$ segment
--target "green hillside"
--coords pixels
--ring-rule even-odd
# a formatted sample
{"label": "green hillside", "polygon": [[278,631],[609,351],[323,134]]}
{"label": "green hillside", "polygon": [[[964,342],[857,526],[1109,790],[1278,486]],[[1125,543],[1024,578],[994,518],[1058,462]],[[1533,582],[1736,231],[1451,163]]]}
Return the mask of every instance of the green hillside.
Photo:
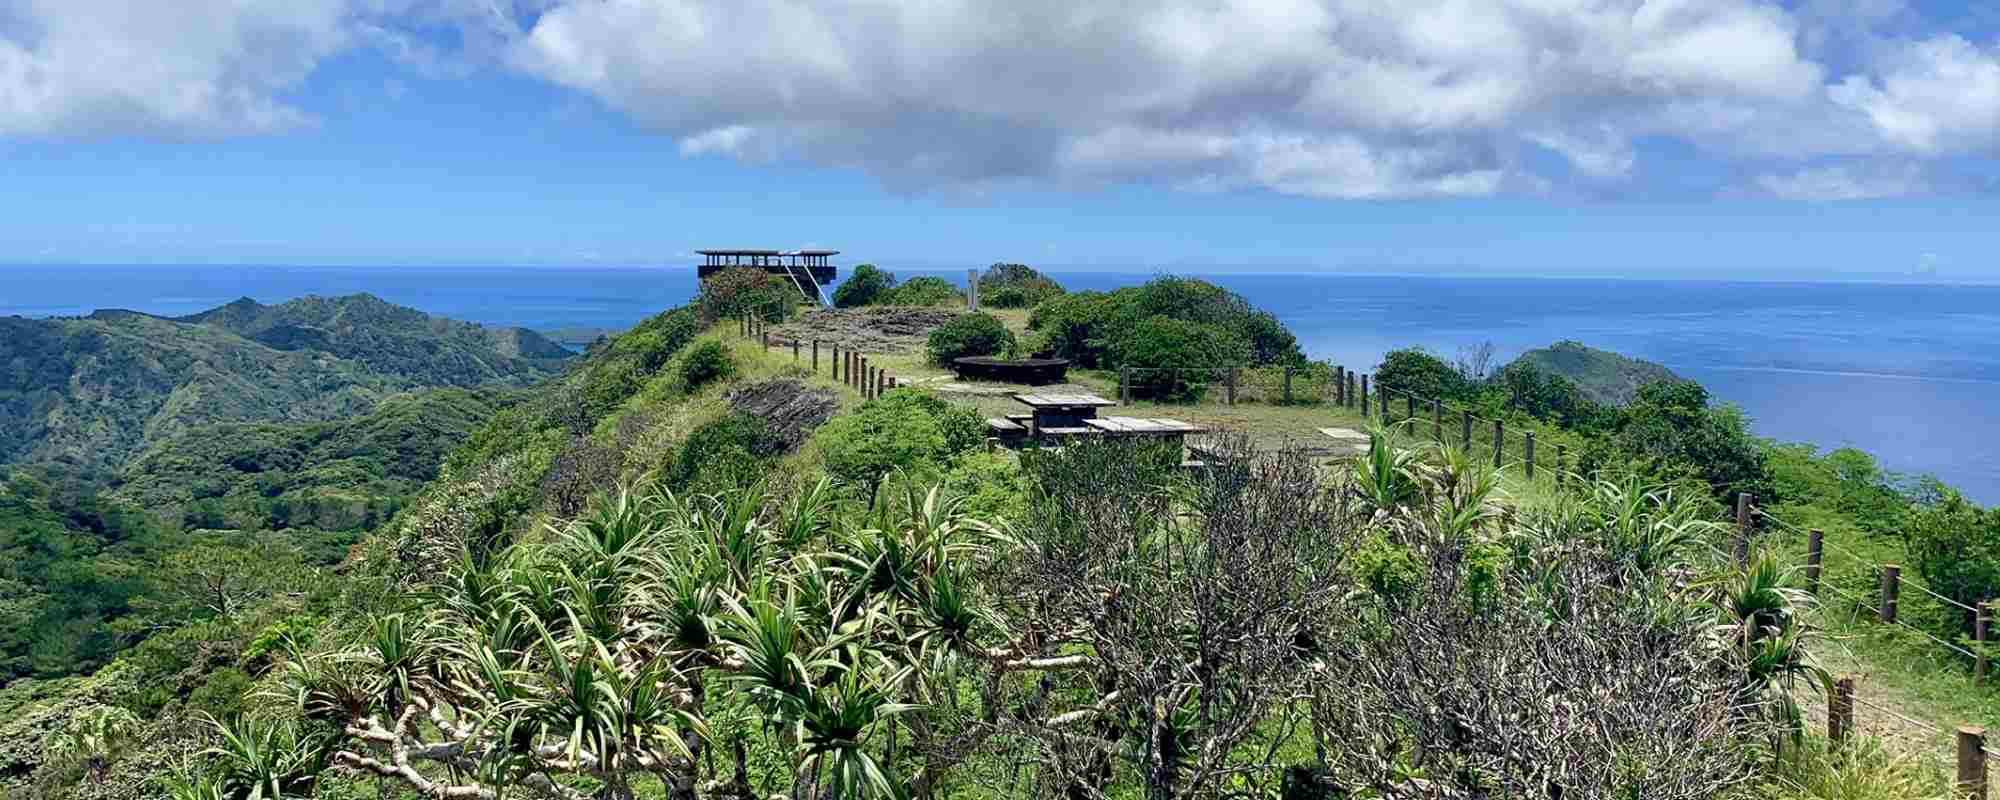
{"label": "green hillside", "polygon": [[[1945,796],[1938,783],[1884,758],[1822,763],[1816,734],[1794,739],[1793,701],[1822,679],[1809,612],[1770,553],[1740,564],[1730,552],[1728,448],[1748,441],[1737,419],[1690,384],[1655,386],[1569,441],[1591,444],[1581,480],[1511,481],[1485,458],[1426,444],[1421,426],[1374,430],[1361,457],[1252,449],[1232,433],[1206,440],[1206,466],[1189,469],[1177,444],[1074,438],[1058,449],[988,450],[976,399],[909,387],[868,398],[814,365],[701,316],[698,304],[659,315],[611,339],[465,436],[455,427],[480,412],[453,392],[394,401],[341,427],[235,425],[163,441],[134,461],[108,501],[16,478],[0,506],[41,537],[9,548],[14,567],[41,570],[32,641],[76,634],[100,656],[135,640],[91,676],[55,677],[30,645],[15,670],[52,678],[0,688],[0,793],[27,798],[479,797],[640,798],[1359,797],[1541,797],[1766,800]],[[295,493],[294,473],[317,474],[323,488],[418,476],[396,463],[440,452],[407,439],[460,438],[431,481],[331,568],[271,534],[188,531],[163,555],[148,510],[194,494],[242,500]],[[131,595],[87,609],[120,623],[80,632],[65,625],[69,585],[91,576]],[[1513,382],[1475,387],[1498,408],[1551,425]],[[1817,782],[1902,779],[1895,790],[1820,793]],[[899,378],[917,355],[871,352]],[[1404,353],[1397,368],[1412,376],[1442,368]],[[102,731],[87,752],[54,745]],[[96,540],[56,542],[79,528],[106,532]],[[1523,715],[1519,696],[1547,698]]]}
{"label": "green hillside", "polygon": [[523,329],[499,330],[437,318],[363,294],[340,298],[306,298],[271,307],[244,300],[179,320],[109,310],[81,319],[0,318],[0,462],[43,462],[91,472],[111,470],[152,444],[209,424],[252,421],[326,421],[363,413],[391,394],[433,387],[530,384],[558,373],[567,351],[537,334]]}
{"label": "green hillside", "polygon": [[1508,365],[1530,365],[1542,372],[1560,375],[1572,381],[1593,401],[1610,405],[1623,405],[1630,402],[1639,387],[1658,381],[1679,382],[1684,380],[1663,365],[1589,347],[1575,341],[1560,341],[1549,347],[1526,351]]}
{"label": "green hillside", "polygon": [[227,423],[197,427],[160,439],[136,457],[114,478],[115,496],[189,528],[273,529],[305,528],[332,531],[364,531],[389,518],[407,497],[435,477],[443,456],[520,393],[447,389],[389,397],[370,412],[350,419],[315,423]]}

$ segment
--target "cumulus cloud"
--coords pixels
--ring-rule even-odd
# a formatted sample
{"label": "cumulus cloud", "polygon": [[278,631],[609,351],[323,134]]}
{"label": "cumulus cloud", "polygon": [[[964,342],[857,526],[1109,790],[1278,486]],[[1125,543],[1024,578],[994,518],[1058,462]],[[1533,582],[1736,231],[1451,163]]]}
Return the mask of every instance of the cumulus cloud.
{"label": "cumulus cloud", "polygon": [[[669,137],[682,154],[759,162],[790,160],[863,171],[914,190],[1001,184],[1086,185],[1125,181],[1208,187],[1248,187],[1325,198],[1477,196],[1644,180],[1650,143],[1666,141],[1748,168],[1762,191],[1785,196],[1866,196],[1923,191],[1921,175],[1902,182],[1886,165],[1993,152],[2000,137],[2000,48],[1930,26],[1898,0],[1430,0],[825,0],[197,0],[207,13],[133,0],[0,0],[0,135],[151,128],[255,132],[299,123],[310,115],[277,99],[331,52],[372,46],[408,64],[495,62],[593,97]],[[455,25],[463,52],[441,54],[410,29]],[[22,22],[9,23],[9,3],[28,3]],[[103,8],[130,24],[105,25]]]}
{"label": "cumulus cloud", "polygon": [[[1905,15],[1891,0],[1793,10],[1756,0],[1258,0],[1071,3],[1055,0],[913,3],[859,0],[805,6],[780,0],[563,2],[542,15],[512,53],[515,67],[587,93],[680,140],[686,153],[763,160],[786,157],[869,170],[891,181],[921,186],[1021,179],[1069,183],[1139,178],[1263,187],[1281,192],[1332,198],[1451,196],[1533,191],[1553,180],[1623,181],[1646,168],[1636,144],[1654,136],[1680,140],[1720,157],[1803,162],[1829,156],[1935,155],[1993,146],[1992,51],[1956,37],[1874,43],[1878,70],[1840,73],[1807,50],[1808,41],[1852,41],[1855,32]],[[1837,182],[1823,169],[1768,179],[1771,192]],[[1571,175],[1539,175],[1529,165],[1541,151],[1558,156]]]}
{"label": "cumulus cloud", "polygon": [[167,3],[144,0],[5,0],[0,15],[0,136],[140,132],[211,135],[285,128],[305,122],[309,114],[276,99],[277,93],[303,79],[321,58],[343,46],[341,0],[189,0]]}

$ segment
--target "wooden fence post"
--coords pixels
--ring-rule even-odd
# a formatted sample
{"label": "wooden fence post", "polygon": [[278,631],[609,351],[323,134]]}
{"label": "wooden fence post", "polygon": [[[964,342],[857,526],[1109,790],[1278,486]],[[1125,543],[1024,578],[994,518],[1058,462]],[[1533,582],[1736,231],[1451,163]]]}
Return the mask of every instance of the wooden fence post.
{"label": "wooden fence post", "polygon": [[886,374],[885,370],[878,369],[876,377],[875,396],[880,397],[889,384],[889,380]]}
{"label": "wooden fence post", "polygon": [[1853,721],[1855,686],[1855,678],[1851,675],[1842,675],[1834,682],[1829,699],[1828,720],[1828,738],[1831,743],[1837,746],[1843,743],[1854,728]]}
{"label": "wooden fence post", "polygon": [[1369,376],[1365,374],[1360,376],[1359,389],[1359,402],[1361,415],[1366,419],[1369,417]]}
{"label": "wooden fence post", "polygon": [[812,340],[812,369],[815,374],[819,373],[820,355],[820,341],[816,339]]}
{"label": "wooden fence post", "polygon": [[840,381],[843,373],[842,369],[840,349],[837,342],[829,344],[831,348],[829,362],[831,377],[836,382]]}
{"label": "wooden fence post", "polygon": [[791,341],[791,349],[795,364],[800,360],[800,341],[795,338]]}
{"label": "wooden fence post", "polygon": [[1735,553],[1738,564],[1747,564],[1749,559],[1749,544],[1752,515],[1751,511],[1755,496],[1748,492],[1739,492],[1736,504],[1736,512],[1737,534],[1735,544]]}
{"label": "wooden fence post", "polygon": [[1461,438],[1463,446],[1469,454],[1472,446],[1472,416],[1469,410],[1461,410]]}
{"label": "wooden fence post", "polygon": [[1236,402],[1236,395],[1238,371],[1237,367],[1228,367],[1226,375],[1226,398],[1227,404],[1233,406]]}
{"label": "wooden fence post", "polygon": [[1984,749],[1984,727],[1965,725],[1957,728],[1957,796],[1971,800],[1987,800],[1986,771],[1986,757]]}
{"label": "wooden fence post", "polygon": [[1985,645],[1988,639],[1991,619],[1991,604],[1985,600],[1976,604],[1974,629],[1975,655],[1975,684],[1984,684],[1990,667]]}
{"label": "wooden fence post", "polygon": [[1553,474],[1556,485],[1561,486],[1565,484],[1566,468],[1566,445],[1557,443]]}
{"label": "wooden fence post", "polygon": [[1493,423],[1493,466],[1497,469],[1502,468],[1504,464],[1504,426],[1501,420],[1495,419]]}
{"label": "wooden fence post", "polygon": [[1528,479],[1533,480],[1535,472],[1535,433],[1527,430],[1524,434],[1524,454],[1525,474]]}
{"label": "wooden fence post", "polygon": [[1445,441],[1445,437],[1443,431],[1442,422],[1443,421],[1441,400],[1432,400],[1434,438],[1442,445]]}
{"label": "wooden fence post", "polygon": [[1818,529],[1809,530],[1808,545],[1808,559],[1806,569],[1806,578],[1808,594],[1814,596],[1818,595],[1822,569],[1824,538],[1824,532]]}
{"label": "wooden fence post", "polygon": [[1900,585],[1900,565],[1884,564],[1880,588],[1880,603],[1879,608],[1881,622],[1894,624],[1897,620],[1897,608]]}
{"label": "wooden fence post", "polygon": [[1283,368],[1283,402],[1286,406],[1292,404],[1293,400],[1292,382],[1293,376],[1293,367],[1288,365]]}
{"label": "wooden fence post", "polygon": [[1345,408],[1349,406],[1347,388],[1348,380],[1344,366],[1336,366],[1334,376],[1336,405],[1340,407]]}
{"label": "wooden fence post", "polygon": [[771,347],[769,335],[768,331],[760,331],[763,348],[767,353]]}
{"label": "wooden fence post", "polygon": [[1406,419],[1412,420],[1413,433],[1417,423],[1415,423],[1417,408],[1417,399],[1415,395],[1406,392],[1405,396],[1406,404]]}
{"label": "wooden fence post", "polygon": [[860,392],[865,400],[868,398],[868,386],[872,373],[865,356],[859,358],[860,365],[858,372],[860,379],[856,387]]}
{"label": "wooden fence post", "polygon": [[1120,367],[1119,382],[1120,398],[1121,404],[1129,405],[1131,397],[1131,367]]}

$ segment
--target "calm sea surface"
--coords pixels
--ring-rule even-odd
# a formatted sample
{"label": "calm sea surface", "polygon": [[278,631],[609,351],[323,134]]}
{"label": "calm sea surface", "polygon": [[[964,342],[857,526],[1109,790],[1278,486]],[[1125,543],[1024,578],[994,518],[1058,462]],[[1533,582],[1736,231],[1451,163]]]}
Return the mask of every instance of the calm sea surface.
{"label": "calm sea surface", "polygon": [[[1387,349],[1417,344],[1449,357],[1460,347],[1491,340],[1503,361],[1522,350],[1568,339],[1662,363],[1746,410],[1761,435],[1829,447],[1852,445],[1871,451],[1889,468],[1907,473],[1933,473],[1987,504],[2000,500],[2000,287],[1412,277],[1182,273],[1207,278],[1242,294],[1289,325],[1312,356],[1370,369]],[[622,327],[686,300],[695,290],[693,269],[112,267],[0,266],[0,315],[79,315],[104,306],[180,316],[246,296],[272,303],[302,295],[365,292],[436,314],[485,323],[535,327]],[[1054,273],[1069,288],[1112,288],[1144,281],[1148,273]]]}

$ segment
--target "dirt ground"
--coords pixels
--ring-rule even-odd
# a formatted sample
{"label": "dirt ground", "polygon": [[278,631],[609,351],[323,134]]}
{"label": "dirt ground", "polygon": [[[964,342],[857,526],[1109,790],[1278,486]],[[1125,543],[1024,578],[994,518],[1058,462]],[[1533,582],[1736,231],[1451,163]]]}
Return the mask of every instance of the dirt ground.
{"label": "dirt ground", "polygon": [[866,353],[900,354],[921,351],[925,346],[930,332],[964,312],[951,308],[900,307],[880,307],[860,309],[816,309],[804,312],[796,320],[770,328],[773,336],[810,342],[814,340],[838,344],[842,349]]}

